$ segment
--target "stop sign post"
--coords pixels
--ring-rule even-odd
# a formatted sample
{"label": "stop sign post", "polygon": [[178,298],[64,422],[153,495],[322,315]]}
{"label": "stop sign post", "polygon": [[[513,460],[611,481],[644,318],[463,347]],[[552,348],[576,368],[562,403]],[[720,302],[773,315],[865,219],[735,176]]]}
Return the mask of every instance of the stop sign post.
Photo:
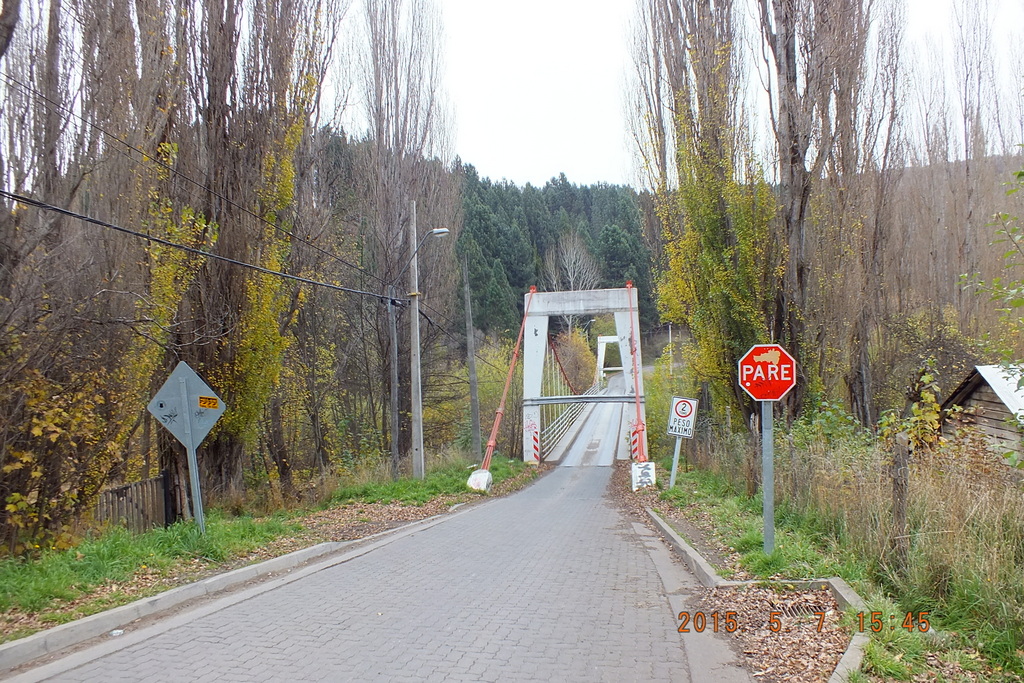
{"label": "stop sign post", "polygon": [[759,344],[753,346],[738,362],[738,380],[742,389],[761,404],[762,450],[762,485],[764,528],[764,554],[771,554],[774,549],[774,480],[773,403],[782,399],[796,384],[796,361],[780,344]]}

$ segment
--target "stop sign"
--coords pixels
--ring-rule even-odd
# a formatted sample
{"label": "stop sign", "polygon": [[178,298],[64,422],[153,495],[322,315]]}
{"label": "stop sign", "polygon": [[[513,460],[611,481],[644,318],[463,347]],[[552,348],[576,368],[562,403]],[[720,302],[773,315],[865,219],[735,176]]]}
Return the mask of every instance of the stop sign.
{"label": "stop sign", "polygon": [[792,356],[779,344],[760,344],[752,347],[739,361],[739,384],[754,399],[760,401],[778,401],[796,385],[796,363]]}

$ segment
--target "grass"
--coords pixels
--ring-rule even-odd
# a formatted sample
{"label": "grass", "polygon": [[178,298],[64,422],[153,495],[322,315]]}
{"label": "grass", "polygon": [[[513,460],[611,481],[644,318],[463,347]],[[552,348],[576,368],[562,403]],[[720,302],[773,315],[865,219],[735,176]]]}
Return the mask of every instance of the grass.
{"label": "grass", "polygon": [[[466,486],[469,475],[476,467],[460,460],[443,465],[430,471],[423,480],[409,479],[402,479],[395,481],[376,481],[339,487],[329,499],[329,505],[337,505],[355,501],[371,503],[387,503],[396,502],[405,504],[422,505],[440,495],[449,495],[463,493],[475,493]],[[523,471],[528,465],[518,460],[511,460],[501,457],[495,457],[492,461],[490,471],[495,485]]]}
{"label": "grass", "polygon": [[[232,516],[215,507],[207,512],[205,536],[193,522],[182,522],[135,536],[118,526],[86,538],[74,548],[60,551],[45,551],[33,558],[0,558],[0,614],[13,610],[29,613],[41,613],[40,621],[62,623],[128,602],[142,596],[116,591],[87,599],[99,586],[125,583],[142,573],[166,574],[179,571],[185,563],[200,559],[204,564],[219,564],[247,554],[279,538],[303,533],[303,526],[294,518],[309,510],[292,510],[258,518],[246,515]],[[472,469],[463,461],[451,461],[430,471],[424,480],[375,481],[338,488],[324,507],[355,501],[421,505],[440,495],[453,494],[482,495],[467,488],[466,482]],[[527,467],[525,463],[494,457],[491,471],[495,484],[515,476]],[[7,640],[28,635],[33,629],[22,629],[7,636]],[[85,602],[66,609],[60,607],[84,598]]]}
{"label": "grass", "polygon": [[[697,510],[711,520],[721,541],[740,555],[740,567],[757,578],[795,579],[841,576],[869,600],[864,619],[871,639],[865,655],[864,671],[886,680],[909,680],[930,670],[927,654],[955,663],[981,681],[1021,680],[1015,676],[1024,672],[1020,606],[1024,582],[1014,558],[1020,525],[1007,511],[1017,510],[1014,503],[988,500],[975,488],[968,497],[956,491],[958,480],[948,476],[942,480],[920,479],[915,489],[916,530],[908,576],[887,575],[879,539],[867,535],[885,533],[884,516],[869,505],[885,506],[884,490],[875,497],[852,497],[862,505],[847,507],[847,517],[836,512],[835,501],[851,502],[838,485],[827,491],[815,490],[816,480],[806,481],[808,499],[821,494],[825,503],[798,507],[785,499],[776,503],[775,552],[764,554],[761,497],[744,495],[723,473],[696,470],[677,474],[677,488],[661,492],[661,497],[678,507]],[[928,612],[932,627],[947,636],[939,637],[900,627],[907,613]],[[880,612],[883,626],[877,634],[870,627],[870,612]],[[851,632],[860,626],[855,612],[846,616]],[[853,520],[876,521],[870,528],[861,528]],[[989,547],[984,549],[978,539],[988,539]],[[785,478],[776,485],[786,491]],[[957,506],[950,502],[959,494]]]}
{"label": "grass", "polygon": [[203,536],[192,522],[184,522],[136,536],[117,526],[98,536],[86,539],[76,547],[62,551],[48,551],[31,560],[8,558],[0,561],[0,612],[15,608],[28,612],[42,611],[58,602],[78,599],[100,584],[125,582],[140,570],[169,568],[183,559],[198,558],[216,562],[246,553],[279,536],[300,531],[299,526],[277,516],[256,520],[250,517],[228,518],[212,509],[207,517],[207,534]]}
{"label": "grass", "polygon": [[681,508],[695,506],[710,517],[723,542],[741,555],[740,566],[755,577],[764,578],[804,579],[839,576],[850,582],[862,580],[868,573],[868,565],[857,559],[856,554],[844,548],[822,534],[810,517],[793,513],[781,504],[776,512],[775,549],[770,555],[765,556],[761,496],[749,497],[738,494],[723,476],[702,469],[678,474],[676,489],[663,491],[660,497]]}

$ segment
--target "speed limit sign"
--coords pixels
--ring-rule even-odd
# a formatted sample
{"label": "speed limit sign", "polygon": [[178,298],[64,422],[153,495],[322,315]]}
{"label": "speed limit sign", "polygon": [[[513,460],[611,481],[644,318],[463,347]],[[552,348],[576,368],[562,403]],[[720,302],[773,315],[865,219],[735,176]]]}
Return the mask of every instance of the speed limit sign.
{"label": "speed limit sign", "polygon": [[697,410],[698,400],[687,398],[673,397],[668,420],[667,435],[687,438],[692,438]]}

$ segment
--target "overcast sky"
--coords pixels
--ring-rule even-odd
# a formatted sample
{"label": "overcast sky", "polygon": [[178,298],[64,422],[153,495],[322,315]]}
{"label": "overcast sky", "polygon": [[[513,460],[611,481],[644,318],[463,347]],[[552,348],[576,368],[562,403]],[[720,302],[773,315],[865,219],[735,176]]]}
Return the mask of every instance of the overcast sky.
{"label": "overcast sky", "polygon": [[[563,171],[571,182],[584,185],[600,182],[635,184],[625,111],[625,78],[630,65],[629,46],[634,0],[438,0],[445,26],[447,85],[455,126],[455,152],[489,178],[541,185]],[[938,44],[950,35],[950,0],[908,0],[908,39]],[[1020,43],[1024,21],[1023,0],[991,0],[999,16],[996,26],[1003,42],[1012,30]]]}

